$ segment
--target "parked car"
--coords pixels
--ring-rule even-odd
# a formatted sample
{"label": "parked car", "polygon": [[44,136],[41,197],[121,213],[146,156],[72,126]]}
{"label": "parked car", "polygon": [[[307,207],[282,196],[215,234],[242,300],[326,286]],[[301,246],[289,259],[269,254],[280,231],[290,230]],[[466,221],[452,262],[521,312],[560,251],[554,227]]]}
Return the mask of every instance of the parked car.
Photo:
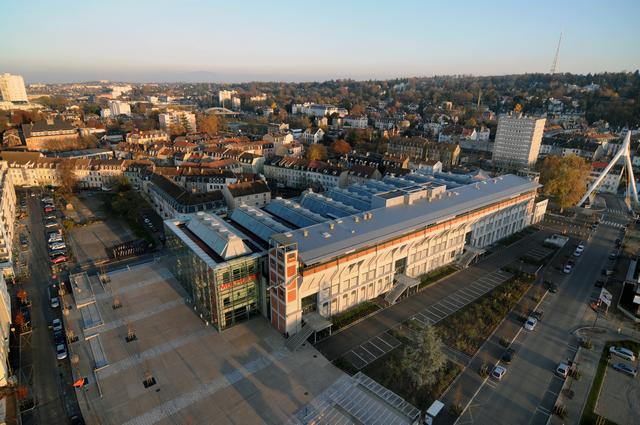
{"label": "parked car", "polygon": [[527,330],[533,331],[534,330],[536,326],[538,321],[535,317],[529,316],[526,321],[524,325],[524,328]]}
{"label": "parked car", "polygon": [[615,241],[615,243],[616,247],[620,247],[622,244],[622,240],[618,238]]}
{"label": "parked car", "polygon": [[576,248],[576,250],[578,250],[582,252],[583,250],[584,252],[585,246],[584,242],[581,242]]}
{"label": "parked car", "polygon": [[619,362],[617,363],[612,364],[612,368],[615,370],[619,371],[628,375],[632,377],[635,377],[637,373],[637,369],[630,366],[624,363]]}
{"label": "parked car", "polygon": [[57,257],[61,255],[66,255],[67,253],[65,249],[58,249],[60,250],[55,250],[50,252],[49,255],[50,259],[51,258]]}
{"label": "parked car", "polygon": [[48,243],[62,242],[63,241],[63,237],[60,235],[56,236],[52,236],[48,238]]}
{"label": "parked car", "polygon": [[611,260],[615,260],[618,256],[618,252],[616,251],[612,251],[609,255],[608,259],[609,258]]}
{"label": "parked car", "polygon": [[45,213],[49,213],[54,211],[55,209],[52,207],[45,207],[44,210]]}
{"label": "parked car", "polygon": [[67,359],[67,352],[65,344],[57,344],[56,347],[56,356],[58,360],[64,360],[66,357]]}
{"label": "parked car", "polygon": [[615,346],[611,346],[610,349],[610,353],[617,356],[629,361],[634,362],[635,362],[636,358],[635,354],[630,350],[626,348],[622,347]]}
{"label": "parked car", "polygon": [[56,318],[57,319],[53,319],[52,324],[53,331],[60,331],[64,328],[63,327],[61,320]]}
{"label": "parked car", "polygon": [[583,251],[581,250],[576,249],[573,254],[574,257],[579,257],[581,256]]}
{"label": "parked car", "polygon": [[67,257],[63,255],[56,257],[51,260],[52,263],[55,264],[59,264],[67,261]]}
{"label": "parked car", "polygon": [[53,335],[55,346],[66,343],[65,342],[65,338],[64,333],[63,331],[54,331],[54,335]]}
{"label": "parked car", "polygon": [[502,354],[501,361],[509,365],[515,356],[516,352],[514,348],[510,347]]}
{"label": "parked car", "polygon": [[49,248],[51,251],[63,249],[66,249],[66,244],[62,242],[58,242],[50,244],[49,243]]}
{"label": "parked car", "polygon": [[605,276],[609,276],[613,275],[614,271],[611,269],[602,269],[601,274]]}
{"label": "parked car", "polygon": [[44,219],[47,220],[56,220],[57,218],[58,217],[54,214],[52,214],[45,216]]}
{"label": "parked car", "polygon": [[556,374],[562,378],[566,378],[567,377],[569,373],[570,367],[567,363],[561,362],[557,367],[555,371]]}
{"label": "parked car", "polygon": [[45,227],[48,228],[54,228],[59,226],[60,225],[56,222],[47,222],[46,224],[45,222]]}
{"label": "parked car", "polygon": [[530,317],[532,317],[536,319],[537,321],[541,321],[542,320],[543,312],[542,310],[533,310],[535,311],[531,312]]}
{"label": "parked car", "polygon": [[500,381],[505,374],[507,370],[505,367],[498,365],[496,366],[495,366],[491,373],[491,377],[499,381]]}
{"label": "parked car", "polygon": [[572,272],[573,266],[570,264],[566,264],[563,269],[563,273],[568,274],[570,274]]}
{"label": "parked car", "polygon": [[558,286],[556,284],[552,283],[547,287],[548,292],[553,293],[557,293],[558,289]]}
{"label": "parked car", "polygon": [[605,281],[601,279],[600,279],[595,282],[595,287],[597,288],[601,288],[605,286]]}

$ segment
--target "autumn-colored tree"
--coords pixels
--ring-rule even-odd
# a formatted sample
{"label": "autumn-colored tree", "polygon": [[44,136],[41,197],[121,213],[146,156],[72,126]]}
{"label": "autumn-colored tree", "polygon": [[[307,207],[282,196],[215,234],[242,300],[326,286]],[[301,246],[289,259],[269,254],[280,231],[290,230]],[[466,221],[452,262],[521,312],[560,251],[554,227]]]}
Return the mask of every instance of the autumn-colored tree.
{"label": "autumn-colored tree", "polygon": [[543,193],[547,196],[552,197],[559,205],[561,212],[566,208],[576,204],[584,194],[586,190],[588,179],[590,172],[590,166],[584,159],[574,155],[563,157],[553,155],[545,158],[540,168],[540,183],[543,184]]}
{"label": "autumn-colored tree", "polygon": [[19,310],[16,314],[15,319],[15,324],[20,327],[24,325],[25,323],[25,319],[23,313],[20,311]]}
{"label": "autumn-colored tree", "polygon": [[200,116],[199,122],[197,126],[200,131],[206,133],[213,135],[218,133],[219,128],[219,118],[215,115],[212,114]]}
{"label": "autumn-colored tree", "polygon": [[351,107],[350,112],[350,114],[355,116],[359,116],[364,114],[365,110],[363,106],[359,104],[355,104]]}
{"label": "autumn-colored tree", "polygon": [[27,291],[26,291],[23,289],[19,289],[16,294],[17,298],[19,299],[22,304],[26,304],[28,296]]}
{"label": "autumn-colored tree", "polygon": [[339,139],[338,138],[331,146],[331,147],[335,153],[340,154],[346,154],[352,151],[352,149],[350,145],[345,140]]}
{"label": "autumn-colored tree", "polygon": [[71,194],[75,190],[77,182],[77,177],[75,173],[74,167],[75,165],[73,160],[62,160],[58,168],[60,177],[60,185],[58,189],[60,193],[65,194]]}
{"label": "autumn-colored tree", "polygon": [[168,129],[169,134],[172,136],[179,136],[184,135],[186,134],[186,130],[184,126],[180,124],[171,124]]}
{"label": "autumn-colored tree", "polygon": [[314,144],[310,145],[307,151],[307,159],[312,160],[325,160],[327,157],[327,150],[326,146],[319,144]]}

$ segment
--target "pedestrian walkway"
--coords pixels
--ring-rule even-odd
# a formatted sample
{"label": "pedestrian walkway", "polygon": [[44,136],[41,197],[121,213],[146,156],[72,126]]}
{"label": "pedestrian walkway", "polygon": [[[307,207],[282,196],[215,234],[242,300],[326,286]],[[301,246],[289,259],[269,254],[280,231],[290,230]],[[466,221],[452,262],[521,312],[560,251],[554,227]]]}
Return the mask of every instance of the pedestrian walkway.
{"label": "pedestrian walkway", "polygon": [[615,228],[621,229],[626,226],[624,224],[613,221],[608,220],[604,220],[600,222],[602,223],[600,224],[608,226]]}

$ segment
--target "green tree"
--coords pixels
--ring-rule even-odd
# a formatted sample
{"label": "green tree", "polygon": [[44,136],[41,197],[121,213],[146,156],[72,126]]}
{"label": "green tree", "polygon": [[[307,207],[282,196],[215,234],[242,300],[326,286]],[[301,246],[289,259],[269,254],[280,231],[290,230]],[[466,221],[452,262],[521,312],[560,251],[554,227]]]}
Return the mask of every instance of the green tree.
{"label": "green tree", "polygon": [[543,191],[544,195],[551,197],[557,202],[560,208],[561,212],[566,208],[576,204],[585,193],[591,166],[583,159],[575,155],[571,155],[563,157],[553,155],[545,158],[540,168],[540,183],[543,184]]}
{"label": "green tree", "polygon": [[446,365],[446,358],[442,350],[442,344],[439,336],[433,326],[426,326],[418,335],[415,346],[409,346],[405,348],[404,355],[401,361],[401,366],[405,374],[411,381],[417,390],[427,386],[433,385],[437,379],[437,373],[443,369]]}

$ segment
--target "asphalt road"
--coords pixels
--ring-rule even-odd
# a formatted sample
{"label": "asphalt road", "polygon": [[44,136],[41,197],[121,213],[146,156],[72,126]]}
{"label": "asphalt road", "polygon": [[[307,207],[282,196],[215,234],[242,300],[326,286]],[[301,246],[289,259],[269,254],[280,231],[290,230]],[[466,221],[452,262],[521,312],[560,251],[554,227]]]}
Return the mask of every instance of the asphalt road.
{"label": "asphalt road", "polygon": [[[543,319],[533,331],[522,330],[513,343],[518,352],[513,362],[507,366],[507,373],[499,383],[491,379],[486,381],[457,423],[463,424],[546,424],[558,394],[564,381],[553,373],[559,362],[573,357],[576,350],[576,342],[570,333],[580,325],[586,325],[585,318],[589,308],[588,302],[595,291],[594,283],[600,276],[601,270],[609,261],[607,257],[620,233],[619,229],[613,226],[600,225],[588,242],[571,275],[565,275],[552,268],[545,277],[559,284],[559,291],[555,294],[548,294],[540,307],[544,312]],[[622,223],[627,217],[619,214],[615,216],[605,213],[607,219]]]}
{"label": "asphalt road", "polygon": [[[22,423],[26,425],[35,424],[49,424],[53,425],[69,423],[68,417],[77,413],[79,409],[74,391],[70,384],[71,373],[69,360],[57,361],[52,335],[49,325],[54,318],[61,318],[61,308],[55,309],[50,308],[48,286],[52,283],[50,265],[44,231],[42,211],[39,197],[31,197],[27,195],[27,205],[29,213],[30,245],[30,257],[28,262],[31,276],[25,287],[32,301],[32,309],[31,313],[33,329],[31,340],[30,353],[24,353],[31,357],[33,366],[33,391],[37,404],[35,409],[22,415]],[[29,346],[22,349],[28,350]]]}

